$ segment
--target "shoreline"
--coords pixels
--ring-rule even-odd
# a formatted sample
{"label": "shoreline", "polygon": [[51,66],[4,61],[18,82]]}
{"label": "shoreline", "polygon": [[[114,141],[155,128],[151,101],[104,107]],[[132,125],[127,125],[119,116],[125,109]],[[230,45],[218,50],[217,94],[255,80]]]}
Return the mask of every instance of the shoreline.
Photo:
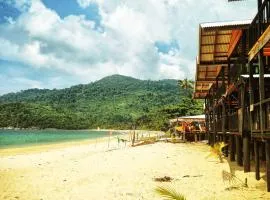
{"label": "shoreline", "polygon": [[[110,139],[111,141],[109,142],[115,142],[115,144],[117,140],[115,139],[119,136],[124,137],[127,139],[134,130],[104,130],[104,129],[101,131],[110,131],[115,132],[120,134],[121,135],[106,136],[97,138],[72,140],[60,141],[44,143],[40,143],[36,144],[35,143],[18,146],[15,145],[2,148],[0,148],[0,156],[20,155],[30,153],[37,153],[46,152],[59,149],[63,149],[71,147],[81,146],[94,144],[107,143]],[[136,134],[146,134],[150,136],[151,136],[164,133],[165,132],[159,131],[151,131],[139,130],[135,130]]]}

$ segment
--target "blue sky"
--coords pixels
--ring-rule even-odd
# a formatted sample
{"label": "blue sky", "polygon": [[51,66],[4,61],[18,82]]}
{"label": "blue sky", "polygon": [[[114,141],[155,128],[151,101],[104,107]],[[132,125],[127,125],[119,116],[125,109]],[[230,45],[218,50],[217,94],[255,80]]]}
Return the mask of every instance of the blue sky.
{"label": "blue sky", "polygon": [[112,74],[119,74],[131,76],[142,79],[150,79],[154,80],[172,78],[181,79],[186,77],[192,79],[195,73],[195,61],[198,50],[198,29],[199,23],[217,21],[252,19],[256,11],[256,1],[252,0],[228,3],[227,0],[135,0],[9,0],[0,0],[0,95],[10,92],[14,92],[30,88],[62,88],[77,84],[82,84],[91,82]]}

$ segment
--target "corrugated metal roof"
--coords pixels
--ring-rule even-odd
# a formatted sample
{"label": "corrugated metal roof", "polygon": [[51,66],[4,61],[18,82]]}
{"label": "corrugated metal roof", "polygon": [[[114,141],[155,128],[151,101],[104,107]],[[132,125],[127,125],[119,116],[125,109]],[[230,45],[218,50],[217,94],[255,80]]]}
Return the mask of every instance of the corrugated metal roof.
{"label": "corrugated metal roof", "polygon": [[238,20],[236,21],[231,21],[217,22],[203,23],[199,25],[203,28],[206,28],[221,27],[229,27],[236,26],[234,27],[245,25],[250,25],[252,21],[253,20]]}

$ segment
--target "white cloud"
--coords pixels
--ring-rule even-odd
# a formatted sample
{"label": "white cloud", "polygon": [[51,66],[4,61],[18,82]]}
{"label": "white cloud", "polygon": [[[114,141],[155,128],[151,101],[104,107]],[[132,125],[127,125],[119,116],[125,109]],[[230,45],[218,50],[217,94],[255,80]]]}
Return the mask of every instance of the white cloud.
{"label": "white cloud", "polygon": [[[229,3],[225,0],[204,0],[199,2],[195,0],[111,0],[77,0],[78,4],[85,9],[92,4],[97,4],[101,16],[100,27],[96,28],[96,22],[88,20],[82,15],[72,15],[62,18],[53,10],[48,8],[39,0],[28,1],[24,0],[9,0],[22,10],[27,6],[29,7],[17,20],[12,19],[12,23],[0,25],[0,59],[24,63],[35,68],[46,68],[57,70],[78,80],[76,83],[84,83],[98,79],[108,75],[118,73],[145,79],[180,78],[194,78],[195,58],[197,53],[198,29],[198,23],[211,21],[252,18],[256,7],[254,2],[247,1],[235,3]],[[172,49],[167,53],[160,53],[155,45],[158,40],[168,44],[175,40],[181,49]],[[58,85],[64,80],[56,79]]]}

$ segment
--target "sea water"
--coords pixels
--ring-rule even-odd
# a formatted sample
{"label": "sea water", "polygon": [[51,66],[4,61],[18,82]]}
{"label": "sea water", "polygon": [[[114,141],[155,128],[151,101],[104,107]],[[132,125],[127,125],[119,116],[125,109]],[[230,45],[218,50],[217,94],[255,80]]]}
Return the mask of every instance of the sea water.
{"label": "sea water", "polygon": [[[89,139],[93,139],[93,140],[98,138],[107,137],[110,135],[110,131],[106,131],[74,130],[0,130],[0,148],[6,148],[24,146],[36,145],[43,144],[56,143],[70,141],[75,141]],[[119,133],[113,132],[113,136],[114,135]]]}

